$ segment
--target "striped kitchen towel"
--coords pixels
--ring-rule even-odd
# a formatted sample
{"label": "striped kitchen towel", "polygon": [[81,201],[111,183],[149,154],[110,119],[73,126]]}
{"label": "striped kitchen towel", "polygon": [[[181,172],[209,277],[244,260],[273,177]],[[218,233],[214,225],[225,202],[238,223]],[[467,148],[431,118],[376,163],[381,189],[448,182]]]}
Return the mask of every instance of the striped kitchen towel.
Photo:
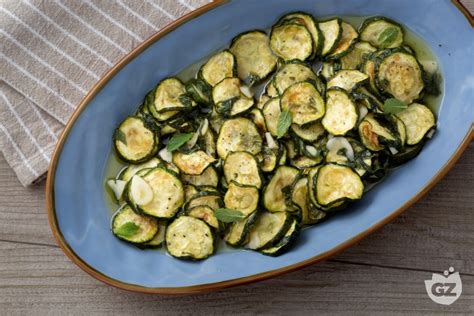
{"label": "striped kitchen towel", "polygon": [[122,57],[147,38],[177,18],[206,3],[211,0],[42,0],[1,0],[0,5],[0,76],[0,148],[9,165],[13,168],[22,184],[28,186],[41,180],[47,170],[50,158],[56,142],[63,127],[78,104],[95,82]]}

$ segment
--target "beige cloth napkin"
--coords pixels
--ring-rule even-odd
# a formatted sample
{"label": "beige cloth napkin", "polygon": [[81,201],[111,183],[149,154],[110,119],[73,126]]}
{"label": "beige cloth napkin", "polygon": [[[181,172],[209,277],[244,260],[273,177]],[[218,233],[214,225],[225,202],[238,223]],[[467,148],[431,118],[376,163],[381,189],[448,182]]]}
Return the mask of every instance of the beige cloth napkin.
{"label": "beige cloth napkin", "polygon": [[16,0],[0,0],[0,148],[9,165],[13,168],[22,184],[28,186],[41,180],[47,170],[50,158],[56,142],[63,127],[79,102],[100,77],[122,57],[147,38],[177,18],[210,1],[206,0],[50,0],[43,1]]}

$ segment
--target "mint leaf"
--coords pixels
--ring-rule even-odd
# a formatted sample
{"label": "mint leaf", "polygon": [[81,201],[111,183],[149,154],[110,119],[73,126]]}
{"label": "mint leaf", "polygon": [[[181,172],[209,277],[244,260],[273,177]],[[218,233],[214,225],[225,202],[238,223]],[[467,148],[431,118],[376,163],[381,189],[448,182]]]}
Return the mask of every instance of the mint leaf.
{"label": "mint leaf", "polygon": [[123,144],[127,145],[126,135],[119,129],[116,129],[114,136],[115,140],[118,141],[122,142]]}
{"label": "mint leaf", "polygon": [[174,134],[170,140],[169,141],[166,148],[167,148],[168,151],[171,152],[179,148],[192,138],[194,133],[184,133],[182,134]]}
{"label": "mint leaf", "polygon": [[237,210],[225,208],[218,208],[214,213],[217,219],[225,223],[229,223],[233,222],[240,221],[246,217],[243,213]]}
{"label": "mint leaf", "polygon": [[291,125],[292,121],[292,116],[290,112],[288,111],[285,111],[281,112],[278,119],[277,130],[277,138],[280,138],[284,136]]}
{"label": "mint leaf", "polygon": [[115,233],[120,236],[125,237],[130,237],[137,233],[140,228],[139,226],[132,222],[127,222],[125,223],[116,229],[115,228]]}
{"label": "mint leaf", "polygon": [[393,27],[388,27],[383,31],[380,33],[377,39],[377,44],[378,42],[381,47],[387,47],[391,45],[396,39],[398,35],[399,31],[397,27],[391,26]]}
{"label": "mint leaf", "polygon": [[407,105],[403,102],[395,98],[390,98],[385,100],[383,108],[385,113],[397,114],[407,108]]}

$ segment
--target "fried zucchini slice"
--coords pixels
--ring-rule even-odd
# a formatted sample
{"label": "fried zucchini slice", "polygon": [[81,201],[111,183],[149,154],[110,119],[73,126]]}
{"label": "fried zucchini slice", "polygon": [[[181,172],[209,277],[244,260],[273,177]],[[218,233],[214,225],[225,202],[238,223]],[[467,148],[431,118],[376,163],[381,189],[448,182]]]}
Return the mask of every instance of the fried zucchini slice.
{"label": "fried zucchini slice", "polygon": [[243,245],[248,242],[248,238],[250,229],[255,222],[257,218],[257,213],[259,212],[254,212],[244,219],[240,221],[232,223],[229,227],[224,236],[226,243],[234,247],[238,247]]}
{"label": "fried zucchini slice", "polygon": [[299,60],[304,61],[313,55],[313,40],[311,34],[306,27],[300,24],[292,23],[288,22],[288,23],[281,24],[273,27],[270,36],[270,42],[271,48],[276,55],[287,61],[296,59]]}
{"label": "fried zucchini slice", "polygon": [[173,163],[185,174],[192,175],[199,175],[203,173],[207,169],[211,163],[215,162],[215,158],[214,158],[203,151],[197,151],[190,153],[174,152],[172,158]]}
{"label": "fried zucchini slice", "polygon": [[199,219],[203,220],[205,222],[210,226],[218,230],[219,230],[220,226],[220,224],[218,220],[214,214],[214,210],[210,207],[205,205],[200,205],[187,209],[186,211],[186,215],[189,216]]}
{"label": "fried zucchini slice", "polygon": [[228,154],[224,162],[223,168],[223,172],[227,183],[231,183],[232,180],[242,185],[247,185],[254,186],[260,188],[262,184],[262,180],[260,174],[258,163],[254,156],[247,152],[242,151],[238,152],[232,152]]}
{"label": "fried zucchini slice", "polygon": [[151,113],[158,121],[164,121],[169,119],[186,108],[190,108],[196,105],[194,101],[188,97],[186,97],[186,90],[184,85],[178,78],[168,78],[161,81],[155,89],[153,102],[150,102],[148,106]]}
{"label": "fried zucchini slice", "polygon": [[318,26],[324,38],[323,45],[321,52],[321,56],[325,56],[329,54],[336,48],[339,41],[342,35],[342,30],[341,21],[339,18],[335,18],[326,21],[318,22]]}
{"label": "fried zucchini slice", "polygon": [[257,187],[251,186],[242,185],[233,181],[230,182],[226,193],[224,197],[224,203],[226,208],[237,210],[247,216],[257,210],[259,199],[259,192]]}
{"label": "fried zucchini slice", "polygon": [[267,128],[271,135],[276,136],[277,136],[277,132],[278,120],[281,113],[280,103],[280,99],[278,98],[273,98],[269,100],[268,100],[263,108],[262,112],[264,117]]}
{"label": "fried zucchini slice", "polygon": [[311,225],[319,222],[326,217],[326,213],[320,210],[318,210],[313,206],[311,206],[309,202],[308,191],[308,176],[303,176],[294,182],[292,189],[291,199],[294,204],[298,206],[301,211],[301,225]]}
{"label": "fried zucchini slice", "polygon": [[188,210],[195,207],[200,206],[207,206],[215,210],[219,208],[223,207],[222,197],[221,196],[219,192],[215,191],[202,191],[197,194],[193,196],[185,206],[184,209]]}
{"label": "fried zucchini slice", "polygon": [[362,65],[366,59],[368,55],[376,51],[376,48],[371,45],[370,43],[366,42],[358,42],[354,44],[353,49],[340,59],[341,67],[343,69],[358,69],[360,65]]}
{"label": "fried zucchini slice", "polygon": [[233,39],[230,46],[230,50],[237,60],[237,71],[239,77],[251,86],[265,79],[276,68],[277,62],[277,57],[274,56],[270,48],[270,42],[268,37],[264,31],[250,31],[248,32],[242,33]]}
{"label": "fried zucchini slice", "polygon": [[280,103],[282,111],[289,111],[292,115],[292,122],[295,124],[302,125],[314,122],[323,117],[325,112],[325,104],[319,92],[314,85],[308,82],[299,82],[301,83],[296,83],[286,89],[282,95]]}
{"label": "fried zucchini slice", "polygon": [[130,116],[120,123],[114,133],[113,142],[118,156],[123,160],[135,164],[141,163],[151,159],[158,152],[159,137],[157,132],[153,125],[144,118],[142,117]]}
{"label": "fried zucchini slice", "polygon": [[352,201],[360,199],[363,195],[364,187],[359,175],[351,169],[351,168],[334,164],[328,164],[319,168],[316,178],[316,195],[318,203],[323,206],[328,206],[341,201]]}
{"label": "fried zucchini slice", "polygon": [[326,59],[329,60],[338,59],[346,55],[351,51],[359,36],[359,35],[352,25],[342,21],[341,26],[342,30],[340,38],[335,48],[327,56],[326,54]]}
{"label": "fried zucchini slice", "polygon": [[210,166],[204,170],[201,175],[182,175],[182,179],[186,184],[190,184],[196,186],[208,186],[217,187],[219,181],[219,177],[217,172],[215,168],[212,166]]}
{"label": "fried zucchini slice", "polygon": [[417,103],[413,103],[404,110],[395,115],[404,123],[404,125],[406,128],[406,143],[411,146],[419,143],[423,140],[425,136],[435,125],[435,118],[432,111],[424,105]]}
{"label": "fried zucchini slice", "polygon": [[387,51],[381,59],[376,65],[376,73],[375,82],[380,91],[390,95],[399,100],[407,104],[411,103],[415,100],[419,99],[424,88],[424,84],[422,75],[422,71],[415,57],[403,51]]}
{"label": "fried zucchini slice", "polygon": [[360,138],[364,146],[373,151],[379,151],[383,150],[387,146],[399,147],[400,140],[398,138],[391,130],[381,124],[373,113],[368,113],[360,123],[358,129]]}
{"label": "fried zucchini slice", "polygon": [[245,248],[256,250],[272,246],[275,243],[283,237],[287,231],[293,220],[292,216],[286,212],[278,212],[274,213],[268,212],[262,212],[258,214],[256,222],[250,229],[249,238]]}
{"label": "fried zucchini slice", "polygon": [[317,80],[317,77],[313,70],[305,64],[296,60],[287,63],[282,66],[274,76],[272,82],[277,91],[280,95],[290,86],[296,83],[304,81]]}
{"label": "fried zucchini slice", "polygon": [[310,123],[303,126],[301,126],[296,124],[292,124],[291,127],[292,131],[300,138],[306,141],[310,142],[314,142],[318,140],[323,137],[326,133],[326,131],[321,122],[313,122],[315,123]]}
{"label": "fried zucchini slice", "polygon": [[155,157],[150,160],[144,163],[136,165],[130,165],[123,170],[120,174],[118,178],[120,180],[126,181],[127,182],[138,172],[143,169],[153,168],[158,166],[162,162],[159,158]]}
{"label": "fried zucchini slice", "polygon": [[261,152],[262,143],[262,139],[254,123],[248,119],[244,118],[233,118],[235,119],[230,119],[224,122],[220,130],[217,142],[217,151],[218,155],[221,159],[225,159],[229,152],[238,151],[246,151],[254,155],[255,155]]}
{"label": "fried zucchini slice", "polygon": [[288,230],[281,239],[274,244],[274,245],[267,248],[261,250],[261,253],[268,256],[278,256],[282,254],[289,249],[289,248],[297,238],[299,234],[300,230],[300,226],[297,220],[293,219],[290,225]]}
{"label": "fried zucchini slice", "polygon": [[125,205],[113,216],[112,223],[112,232],[117,237],[128,242],[138,244],[150,241],[158,231],[158,223],[156,219],[141,215],[134,212],[130,206]]}
{"label": "fried zucchini slice", "polygon": [[168,253],[174,257],[182,259],[201,260],[206,258],[213,254],[215,249],[214,244],[215,244],[214,235],[212,232],[210,227],[202,220],[189,216],[180,216],[173,221],[168,227],[166,231],[166,243]]}
{"label": "fried zucchini slice", "polygon": [[391,48],[400,46],[403,43],[404,35],[402,27],[397,23],[385,17],[377,16],[365,20],[362,25],[360,29],[360,37],[362,41],[368,42],[372,45],[377,48]]}
{"label": "fried zucchini slice", "polygon": [[264,190],[263,197],[263,204],[267,211],[274,212],[295,211],[294,207],[289,203],[290,199],[288,197],[291,193],[291,187],[299,172],[296,168],[285,166],[280,166],[276,171],[267,186]]}
{"label": "fried zucchini slice", "polygon": [[367,75],[357,70],[340,70],[328,81],[327,86],[328,89],[335,87],[338,87],[350,92],[353,90],[366,83],[369,79]]}
{"label": "fried zucchini slice", "polygon": [[201,67],[198,75],[210,85],[213,87],[224,79],[230,77],[237,77],[237,64],[235,56],[228,50],[225,50],[214,55]]}
{"label": "fried zucchini slice", "polygon": [[324,118],[322,120],[322,124],[328,132],[334,135],[343,135],[354,128],[358,121],[358,113],[356,105],[351,99],[345,90],[332,88],[328,90],[327,94],[326,111]]}
{"label": "fried zucchini slice", "polygon": [[313,41],[313,51],[310,59],[312,59],[319,54],[322,48],[323,41],[323,37],[316,23],[311,15],[303,12],[294,12],[284,15],[279,21],[276,25],[282,24],[288,22],[299,24],[305,26],[311,34]]}
{"label": "fried zucchini slice", "polygon": [[158,167],[151,170],[142,177],[149,184],[153,191],[153,198],[150,203],[138,206],[139,211],[147,215],[162,219],[167,219],[173,217],[181,206],[184,204],[184,191],[182,183],[176,174],[162,167]]}

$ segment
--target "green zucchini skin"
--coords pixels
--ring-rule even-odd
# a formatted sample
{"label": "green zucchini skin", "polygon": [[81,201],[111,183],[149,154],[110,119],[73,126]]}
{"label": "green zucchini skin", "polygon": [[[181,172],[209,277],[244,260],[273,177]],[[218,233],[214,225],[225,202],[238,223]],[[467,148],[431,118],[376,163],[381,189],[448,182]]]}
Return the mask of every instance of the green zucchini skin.
{"label": "green zucchini skin", "polygon": [[[171,256],[186,260],[204,260],[215,253],[219,237],[231,247],[249,249],[271,258],[286,253],[295,243],[303,227],[317,225],[347,208],[384,179],[390,169],[401,165],[417,156],[436,131],[436,118],[425,96],[439,94],[440,75],[438,64],[430,59],[419,60],[415,49],[403,41],[405,36],[403,26],[385,17],[367,18],[358,30],[338,17],[318,22],[308,13],[297,11],[281,16],[268,32],[256,30],[240,33],[231,40],[229,48],[217,52],[205,61],[193,78],[183,81],[173,76],[164,78],[146,94],[138,109],[118,126],[112,138],[117,156],[128,164],[117,175],[105,182],[114,192],[118,204],[125,205],[111,218],[112,233],[117,237],[141,249],[165,247]],[[139,134],[135,147],[130,145],[134,134]],[[126,222],[136,223],[138,230],[133,224],[120,228]],[[133,127],[136,133],[122,134]],[[282,38],[292,44],[285,48]],[[400,105],[388,98],[399,99]]]}
{"label": "green zucchini skin", "polygon": [[[124,119],[120,125],[116,129],[114,133],[113,140],[115,151],[119,157],[119,158],[128,163],[137,164],[145,162],[151,159],[156,154],[158,150],[159,140],[159,135],[156,126],[150,117],[148,115],[144,116],[130,116]],[[152,144],[148,146],[148,151],[136,157],[131,157],[123,152],[126,150],[128,150],[127,137],[121,129],[123,125],[130,121],[141,122],[142,128],[145,132],[149,134],[152,141]],[[125,137],[125,143],[123,142]]]}

